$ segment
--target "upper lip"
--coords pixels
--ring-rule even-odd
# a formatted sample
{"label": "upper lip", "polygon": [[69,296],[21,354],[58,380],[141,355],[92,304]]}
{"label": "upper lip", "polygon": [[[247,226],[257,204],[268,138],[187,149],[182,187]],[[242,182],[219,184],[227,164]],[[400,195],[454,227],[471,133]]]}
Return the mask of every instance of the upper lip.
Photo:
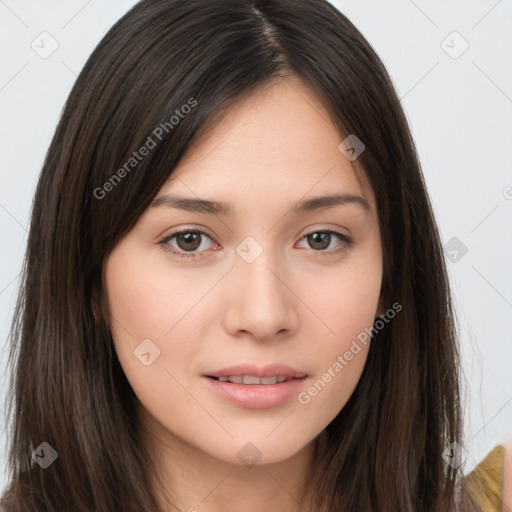
{"label": "upper lip", "polygon": [[249,364],[245,365],[241,365],[233,366],[216,371],[213,371],[205,374],[206,376],[211,377],[247,376],[253,376],[262,378],[265,377],[276,377],[280,376],[290,378],[299,378],[306,377],[306,373],[281,364],[271,364],[260,367],[254,365]]}

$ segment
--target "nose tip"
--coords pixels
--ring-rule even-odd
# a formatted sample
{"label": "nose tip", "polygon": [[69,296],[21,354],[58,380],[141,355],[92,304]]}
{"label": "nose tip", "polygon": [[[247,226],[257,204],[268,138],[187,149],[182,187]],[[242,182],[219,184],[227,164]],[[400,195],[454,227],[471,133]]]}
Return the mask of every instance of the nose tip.
{"label": "nose tip", "polygon": [[270,254],[264,251],[262,245],[253,237],[247,237],[236,249],[240,257],[235,265],[230,285],[232,289],[231,300],[228,317],[228,328],[232,333],[239,332],[250,333],[258,339],[267,339],[295,329],[296,321],[293,309],[293,295],[283,279],[272,267],[277,265]]}

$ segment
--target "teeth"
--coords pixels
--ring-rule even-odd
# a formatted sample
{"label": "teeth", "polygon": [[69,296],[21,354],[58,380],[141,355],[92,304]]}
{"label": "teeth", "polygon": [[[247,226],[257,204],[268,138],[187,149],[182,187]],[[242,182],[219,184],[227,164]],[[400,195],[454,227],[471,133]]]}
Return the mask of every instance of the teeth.
{"label": "teeth", "polygon": [[261,378],[254,376],[221,376],[216,379],[222,382],[228,382],[240,384],[251,385],[272,385],[277,383],[281,383],[287,380],[292,380],[284,376],[265,377]]}
{"label": "teeth", "polygon": [[[260,378],[251,376],[243,376],[243,378],[242,383],[251,385],[260,384],[262,383]],[[278,380],[274,380],[274,385],[277,381]]]}

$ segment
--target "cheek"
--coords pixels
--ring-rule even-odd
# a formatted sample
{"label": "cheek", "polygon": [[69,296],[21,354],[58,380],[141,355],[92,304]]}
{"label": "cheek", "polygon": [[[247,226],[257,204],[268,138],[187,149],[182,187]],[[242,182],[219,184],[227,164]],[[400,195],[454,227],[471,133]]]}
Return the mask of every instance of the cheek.
{"label": "cheek", "polygon": [[317,427],[323,428],[333,420],[343,408],[348,401],[358,383],[365,365],[369,349],[375,310],[373,306],[364,306],[354,298],[352,302],[344,302],[345,309],[337,308],[337,313],[333,311],[330,327],[335,334],[319,337],[314,350],[311,354],[315,361],[314,370],[312,377],[298,397],[298,401],[315,420],[314,422]]}
{"label": "cheek", "polygon": [[314,430],[319,431],[325,428],[339,413],[347,403],[361,377],[370,344],[360,344],[360,348],[349,350],[350,355],[348,360],[347,353],[331,354],[328,364],[316,375],[310,381],[298,397],[299,407],[304,408],[307,417],[313,418]]}
{"label": "cheek", "polygon": [[114,318],[112,328],[114,337],[126,338],[127,333],[134,342],[147,338],[158,340],[166,337],[180,323],[189,321],[185,316],[191,311],[207,288],[191,279],[192,275],[177,270],[173,275],[169,275],[169,267],[166,263],[165,255],[156,253],[160,249],[156,248],[154,257],[148,258],[143,250],[132,249],[128,250],[122,248],[117,253],[113,253],[106,264],[106,285],[111,316]]}
{"label": "cheek", "polygon": [[343,352],[349,348],[351,341],[367,328],[373,325],[378,305],[381,290],[382,274],[382,264],[378,245],[363,248],[352,253],[335,268],[318,268],[315,273],[302,273],[303,277],[300,281],[300,288],[295,288],[318,320],[318,332],[322,331],[324,335],[316,337],[321,352],[326,356],[335,354],[339,351]]}
{"label": "cheek", "polygon": [[[163,268],[159,262],[155,263],[135,249],[120,246],[116,252],[112,253],[105,266],[106,284],[111,320],[111,330],[117,355],[125,373],[136,393],[142,400],[146,397],[154,402],[157,391],[160,395],[163,388],[169,388],[171,378],[164,370],[169,369],[174,375],[177,368],[186,370],[197,351],[195,338],[185,334],[196,331],[194,324],[201,308],[193,309],[194,305],[204,292],[188,282],[183,273],[168,277],[169,267]],[[169,345],[169,339],[176,341]]]}
{"label": "cheek", "polygon": [[311,339],[315,339],[314,355],[315,367],[314,376],[298,400],[304,407],[314,409],[315,415],[320,423],[328,424],[345,405],[360,379],[367,357],[381,288],[382,268],[377,245],[376,250],[362,252],[347,260],[346,265],[341,265],[339,271],[325,276],[316,276],[316,280],[309,280],[303,283],[303,293],[308,299],[308,304],[319,320],[316,336],[311,335]]}

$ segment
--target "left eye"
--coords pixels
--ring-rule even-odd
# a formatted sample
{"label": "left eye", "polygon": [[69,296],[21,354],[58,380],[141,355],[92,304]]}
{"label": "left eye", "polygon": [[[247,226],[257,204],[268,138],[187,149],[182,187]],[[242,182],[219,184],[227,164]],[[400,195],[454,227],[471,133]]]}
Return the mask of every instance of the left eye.
{"label": "left eye", "polygon": [[[214,242],[206,232],[197,229],[195,230],[185,230],[173,233],[159,243],[165,251],[170,253],[176,256],[195,259],[196,255],[208,250],[203,247],[203,251],[197,251],[202,245],[202,238],[203,236]],[[310,245],[315,253],[326,255],[339,252],[352,246],[352,239],[347,236],[337,232],[329,230],[323,231],[316,231],[304,236],[301,240],[306,240]],[[337,238],[340,243],[337,249],[326,251],[331,245],[331,242]],[[170,243],[175,240],[177,247]]]}
{"label": "left eye", "polygon": [[347,236],[337,232],[329,230],[325,231],[319,231],[313,232],[305,236],[302,240],[306,239],[311,246],[315,249],[315,252],[326,253],[325,249],[329,247],[334,238],[338,238],[339,241],[341,241],[341,247],[328,252],[330,253],[337,252],[341,250],[350,248],[352,244],[352,240]]}

